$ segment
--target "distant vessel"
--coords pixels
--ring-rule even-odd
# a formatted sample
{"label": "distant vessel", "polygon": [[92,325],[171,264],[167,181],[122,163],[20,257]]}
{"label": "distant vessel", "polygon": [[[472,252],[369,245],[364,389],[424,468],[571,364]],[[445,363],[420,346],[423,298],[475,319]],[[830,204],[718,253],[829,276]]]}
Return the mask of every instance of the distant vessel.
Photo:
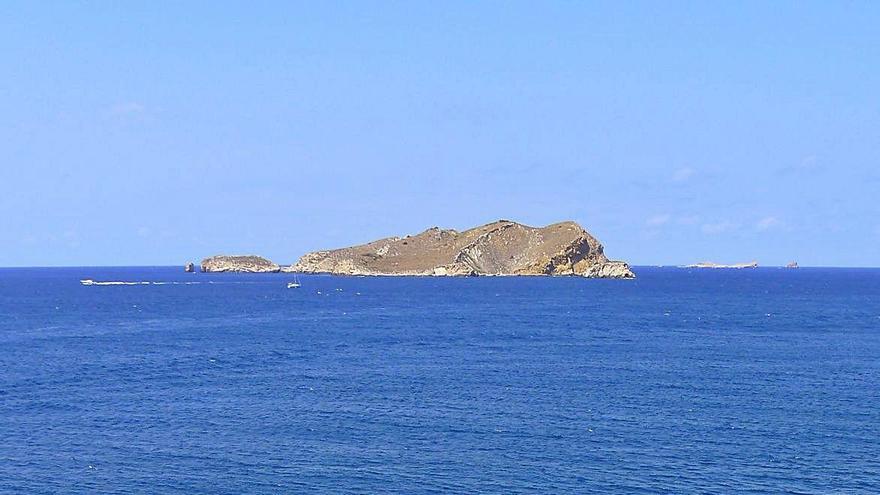
{"label": "distant vessel", "polygon": [[80,283],[85,286],[109,286],[132,285],[141,285],[160,284],[164,284],[164,282],[158,282],[140,281],[136,282],[122,281],[96,281],[92,279],[81,279]]}
{"label": "distant vessel", "polygon": [[302,286],[299,282],[298,277],[294,276],[294,281],[287,284],[287,288],[289,289],[294,288],[299,288]]}
{"label": "distant vessel", "polygon": [[757,268],[759,264],[755,261],[747,263],[740,263],[728,265],[723,264],[719,264],[711,262],[704,262],[688,265],[686,265],[686,268],[700,268],[723,269],[742,269]]}
{"label": "distant vessel", "polygon": [[797,262],[793,261],[786,265],[786,268],[790,269],[794,269],[799,268],[799,266]]}

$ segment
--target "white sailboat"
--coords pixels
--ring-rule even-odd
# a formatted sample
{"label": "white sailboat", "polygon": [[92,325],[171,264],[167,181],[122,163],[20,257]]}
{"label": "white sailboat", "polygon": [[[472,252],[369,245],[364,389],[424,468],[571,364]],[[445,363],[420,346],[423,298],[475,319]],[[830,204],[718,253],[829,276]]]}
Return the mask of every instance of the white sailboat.
{"label": "white sailboat", "polygon": [[287,284],[287,288],[289,289],[294,288],[299,288],[302,286],[299,282],[298,278],[295,274],[294,277],[294,281]]}

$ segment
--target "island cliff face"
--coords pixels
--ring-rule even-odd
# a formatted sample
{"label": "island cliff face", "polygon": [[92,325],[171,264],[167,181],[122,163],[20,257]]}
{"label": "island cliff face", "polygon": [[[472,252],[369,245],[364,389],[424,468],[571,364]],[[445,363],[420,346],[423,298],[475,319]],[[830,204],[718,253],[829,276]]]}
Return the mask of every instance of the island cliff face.
{"label": "island cliff face", "polygon": [[461,232],[434,227],[414,236],[388,238],[357,246],[306,254],[294,265],[283,269],[290,272],[353,275],[471,276],[478,275],[535,275],[580,276],[602,278],[635,278],[627,263],[608,260],[599,241],[574,222],[563,222],[540,228],[531,227],[507,220],[498,221]]}
{"label": "island cliff face", "polygon": [[201,272],[236,272],[259,273],[280,272],[280,266],[262,257],[249,255],[243,256],[225,256],[219,255],[203,259],[201,262]]}

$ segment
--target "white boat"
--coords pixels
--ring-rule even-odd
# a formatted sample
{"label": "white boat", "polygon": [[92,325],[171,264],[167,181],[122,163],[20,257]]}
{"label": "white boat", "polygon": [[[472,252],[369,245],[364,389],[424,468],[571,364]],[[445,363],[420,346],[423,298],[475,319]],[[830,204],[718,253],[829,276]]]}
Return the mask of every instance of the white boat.
{"label": "white boat", "polygon": [[162,282],[138,281],[134,282],[128,281],[97,281],[90,279],[81,279],[80,283],[85,286],[118,286],[139,285],[162,284]]}
{"label": "white boat", "polygon": [[301,286],[296,276],[294,276],[294,281],[287,284],[287,288],[289,289],[294,288],[300,288]]}

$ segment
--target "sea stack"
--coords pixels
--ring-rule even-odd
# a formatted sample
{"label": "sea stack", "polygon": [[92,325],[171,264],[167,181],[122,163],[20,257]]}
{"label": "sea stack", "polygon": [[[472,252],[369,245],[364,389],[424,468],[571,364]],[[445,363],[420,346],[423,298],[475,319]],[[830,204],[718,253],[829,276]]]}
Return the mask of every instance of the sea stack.
{"label": "sea stack", "polygon": [[263,273],[280,272],[280,266],[267,259],[258,256],[250,255],[238,255],[234,256],[218,255],[203,259],[201,262],[201,268],[202,272],[232,272]]}
{"label": "sea stack", "polygon": [[575,222],[567,221],[540,228],[532,227],[506,220],[501,220],[461,232],[434,227],[412,236],[387,238],[361,245],[306,254],[295,264],[283,270],[291,272],[349,275],[418,276],[512,276],[521,275],[578,276],[594,278],[635,278],[626,262],[608,260],[601,243]]}
{"label": "sea stack", "polygon": [[184,269],[186,273],[193,273],[195,270],[194,263],[190,262],[185,265]]}

